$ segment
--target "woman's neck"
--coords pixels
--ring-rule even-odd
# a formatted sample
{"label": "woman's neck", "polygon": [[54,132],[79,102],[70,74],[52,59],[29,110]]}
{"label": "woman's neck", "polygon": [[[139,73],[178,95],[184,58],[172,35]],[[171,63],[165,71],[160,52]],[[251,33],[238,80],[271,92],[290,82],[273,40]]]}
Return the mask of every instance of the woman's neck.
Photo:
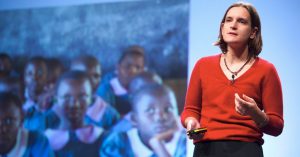
{"label": "woman's neck", "polygon": [[229,47],[228,45],[227,49],[227,53],[223,56],[227,59],[226,60],[229,64],[233,64],[237,63],[244,62],[249,59],[249,57],[248,46],[238,47]]}

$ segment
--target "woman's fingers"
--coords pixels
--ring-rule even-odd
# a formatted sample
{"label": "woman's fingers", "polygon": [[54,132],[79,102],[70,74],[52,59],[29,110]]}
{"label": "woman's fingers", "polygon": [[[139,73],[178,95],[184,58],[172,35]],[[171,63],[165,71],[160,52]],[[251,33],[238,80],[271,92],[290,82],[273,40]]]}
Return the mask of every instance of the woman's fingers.
{"label": "woman's fingers", "polygon": [[246,109],[240,106],[241,105],[237,105],[236,104],[235,109],[239,114],[244,116],[246,112],[245,110]]}
{"label": "woman's fingers", "polygon": [[193,125],[193,121],[189,120],[187,124],[187,129],[188,131],[192,129]]}
{"label": "woman's fingers", "polygon": [[[247,114],[247,110],[250,102],[248,102],[239,97],[239,96],[236,92],[235,95],[235,109],[239,114],[244,116],[247,115],[246,112]],[[249,100],[248,98],[252,99],[250,97],[246,98]]]}
{"label": "woman's fingers", "polygon": [[186,125],[187,127],[187,131],[194,129],[201,127],[200,126],[199,122],[194,118],[193,117],[189,117],[188,116]]}
{"label": "woman's fingers", "polygon": [[242,105],[246,104],[250,103],[246,101],[239,97],[239,96],[236,92],[235,95],[235,99],[238,103]]}
{"label": "woman's fingers", "polygon": [[253,98],[246,96],[248,95],[243,94],[243,96],[244,100],[251,103],[255,103],[255,100]]}
{"label": "woman's fingers", "polygon": [[[200,124],[197,119],[193,117],[189,117],[186,119],[187,123],[186,121],[187,131],[189,131],[195,129],[200,128]],[[188,135],[189,139],[195,139],[193,140],[200,139],[204,136],[199,134],[197,135]]]}

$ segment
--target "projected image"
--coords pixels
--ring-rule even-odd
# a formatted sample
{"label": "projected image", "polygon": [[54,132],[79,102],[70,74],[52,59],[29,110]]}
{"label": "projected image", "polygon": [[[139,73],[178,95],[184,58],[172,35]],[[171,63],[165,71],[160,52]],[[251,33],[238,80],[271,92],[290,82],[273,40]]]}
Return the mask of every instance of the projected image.
{"label": "projected image", "polygon": [[[13,143],[22,139],[31,142],[19,154],[29,154],[37,156],[91,156],[186,156],[186,134],[179,121],[179,114],[182,109],[186,88],[188,48],[189,0],[170,1],[166,0],[156,0],[154,1],[138,1],[99,3],[71,6],[64,6],[24,9],[0,11],[0,34],[1,38],[0,49],[0,122],[4,121],[7,117],[16,115],[22,109],[24,113],[24,120],[18,116],[18,122],[22,124],[11,127],[12,131],[7,133],[10,139],[0,137],[0,155],[14,156],[16,152],[12,151],[17,147],[24,147]],[[11,102],[7,107],[6,101]]]}
{"label": "projected image", "polygon": [[0,19],[1,21],[0,32],[2,40],[0,46],[0,51],[5,51],[14,55],[23,56],[30,56],[41,55],[49,57],[65,57],[66,60],[83,53],[91,54],[97,57],[102,63],[104,72],[110,71],[114,69],[114,65],[120,56],[123,49],[130,45],[139,45],[146,49],[147,57],[147,66],[155,70],[164,77],[170,77],[183,78],[187,76],[188,26],[188,12],[189,6],[187,0],[180,0],[178,1],[140,1],[112,3],[88,4],[90,5],[32,9],[5,11],[0,11]]}

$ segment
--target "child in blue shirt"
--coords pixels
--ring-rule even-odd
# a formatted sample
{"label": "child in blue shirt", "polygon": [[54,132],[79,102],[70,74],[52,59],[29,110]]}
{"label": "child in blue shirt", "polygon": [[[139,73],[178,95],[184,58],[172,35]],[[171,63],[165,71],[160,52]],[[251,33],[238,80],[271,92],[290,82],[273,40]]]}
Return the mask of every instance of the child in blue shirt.
{"label": "child in blue shirt", "polygon": [[109,129],[110,128],[119,120],[120,116],[118,112],[112,106],[108,104],[99,96],[95,94],[101,80],[102,71],[101,70],[101,66],[99,62],[94,56],[84,55],[76,58],[72,61],[70,70],[78,70],[86,72],[88,76],[92,86],[93,99],[92,103],[87,110],[87,114],[86,119],[88,123],[92,123],[96,125],[105,129]]}
{"label": "child in blue shirt", "polygon": [[50,100],[46,100],[43,96],[49,92],[47,88],[47,71],[46,60],[41,57],[32,57],[28,62],[25,67],[24,73],[25,91],[25,104],[23,105],[23,109],[25,112],[24,127],[30,130],[44,131],[46,129],[50,127],[55,127],[58,123],[58,117],[50,110],[49,110],[52,104],[49,104]]}
{"label": "child in blue shirt", "polygon": [[87,124],[84,119],[88,107],[92,100],[92,87],[87,74],[81,71],[70,71],[63,74],[57,83],[56,92],[57,103],[53,108],[61,120],[58,129],[47,129],[45,133],[49,140],[51,146],[54,150],[57,157],[80,157],[84,156],[93,157],[98,157],[98,151],[101,146],[103,138],[105,137],[104,129],[96,126],[92,124]]}
{"label": "child in blue shirt", "polygon": [[113,106],[120,114],[122,116],[131,111],[131,107],[129,103],[128,90],[130,81],[131,81],[134,76],[143,71],[144,71],[145,61],[145,53],[143,48],[139,46],[131,46],[126,49],[125,50],[120,58],[116,67],[116,73],[115,75],[109,74],[108,75],[112,76],[116,76],[109,79],[105,79],[100,85],[97,91],[97,94],[101,97],[109,104]]}
{"label": "child in blue shirt", "polygon": [[[138,74],[134,77],[130,83],[129,88],[129,93],[131,96],[133,92],[134,93],[138,90],[143,88],[144,86],[152,84],[162,84],[162,80],[160,76],[157,74],[153,72],[149,71],[145,71]],[[111,129],[111,131],[116,132],[122,132],[130,130],[133,126],[134,128],[134,124],[132,121],[132,111],[128,113]]]}
{"label": "child in blue shirt", "polygon": [[122,157],[120,156],[135,157],[139,156],[148,157],[186,157],[186,135],[184,130],[180,127],[176,101],[173,91],[169,88],[165,86],[157,84],[151,84],[153,85],[148,85],[136,91],[132,96],[132,116],[136,127],[126,132],[112,133],[105,140],[100,150],[100,156],[105,157]]}
{"label": "child in blue shirt", "polygon": [[15,157],[53,157],[54,154],[50,146],[46,137],[38,132],[34,132],[28,131],[22,127],[22,122],[24,114],[23,113],[21,100],[15,95],[11,93],[5,92],[0,92],[0,156]]}

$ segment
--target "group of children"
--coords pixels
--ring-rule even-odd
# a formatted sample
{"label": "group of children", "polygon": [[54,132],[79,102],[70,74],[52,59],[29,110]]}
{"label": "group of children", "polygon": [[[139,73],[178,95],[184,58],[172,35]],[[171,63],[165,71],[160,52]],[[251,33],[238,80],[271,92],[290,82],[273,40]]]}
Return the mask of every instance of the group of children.
{"label": "group of children", "polygon": [[[145,53],[143,48],[139,46],[129,46],[122,54],[116,66],[116,71],[107,74],[103,77],[99,61],[93,56],[86,55],[77,57],[72,60],[68,69],[57,59],[48,59],[40,57],[33,57],[26,64],[22,75],[13,74],[12,61],[6,54],[0,54],[0,157],[49,157],[55,156],[59,157],[104,156],[155,156],[159,157],[174,156],[178,157],[186,156],[186,136],[179,123],[176,99],[173,91],[163,83],[162,79],[155,73],[145,70]],[[11,66],[6,66],[8,62]]]}

